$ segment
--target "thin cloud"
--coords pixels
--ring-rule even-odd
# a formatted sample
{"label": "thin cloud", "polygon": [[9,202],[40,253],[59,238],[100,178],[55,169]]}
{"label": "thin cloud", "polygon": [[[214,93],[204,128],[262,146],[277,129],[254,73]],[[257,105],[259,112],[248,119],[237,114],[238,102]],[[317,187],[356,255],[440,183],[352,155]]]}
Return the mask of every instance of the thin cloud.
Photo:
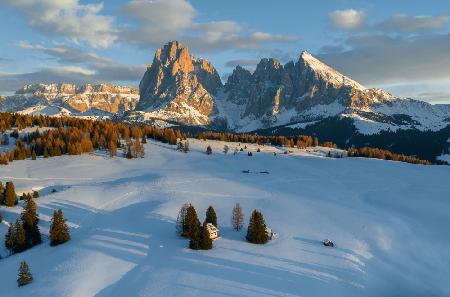
{"label": "thin cloud", "polygon": [[347,39],[346,45],[349,50],[338,52],[331,52],[320,55],[320,58],[345,74],[365,84],[370,84],[374,85],[416,81],[421,80],[432,80],[446,78],[450,78],[450,57],[447,52],[450,52],[450,34],[442,34],[429,36],[403,37],[402,36],[392,37],[379,34],[375,35],[353,36]]}
{"label": "thin cloud", "polygon": [[237,66],[246,67],[248,67],[252,69],[256,67],[260,60],[254,59],[235,59],[237,60],[232,60],[228,61],[225,63],[225,67],[234,68]]}
{"label": "thin cloud", "polygon": [[336,29],[348,30],[352,30],[359,29],[365,26],[366,19],[366,15],[364,11],[352,9],[348,9],[346,10],[338,10],[334,11],[329,14],[329,20],[332,27]]}
{"label": "thin cloud", "polygon": [[450,15],[430,16],[411,16],[403,14],[398,14],[400,15],[395,15],[383,21],[375,26],[377,28],[385,31],[392,32],[412,33],[413,32],[427,31],[441,28],[450,21]]}

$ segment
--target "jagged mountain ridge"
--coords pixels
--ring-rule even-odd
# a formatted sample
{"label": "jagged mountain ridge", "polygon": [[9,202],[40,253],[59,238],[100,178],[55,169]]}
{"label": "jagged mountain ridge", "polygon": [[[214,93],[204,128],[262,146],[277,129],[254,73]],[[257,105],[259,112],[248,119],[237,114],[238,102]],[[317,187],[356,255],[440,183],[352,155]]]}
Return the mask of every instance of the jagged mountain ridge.
{"label": "jagged mountain ridge", "polygon": [[0,111],[19,111],[25,113],[41,113],[51,115],[92,116],[101,115],[105,116],[110,115],[122,114],[127,111],[134,110],[139,100],[138,89],[130,87],[107,84],[99,84],[95,85],[89,84],[78,86],[74,84],[65,83],[53,84],[29,84],[24,86],[13,95],[0,99]]}
{"label": "jagged mountain ridge", "polygon": [[[187,125],[205,125],[221,129],[242,132],[277,126],[318,121],[336,115],[353,119],[357,127],[364,133],[373,133],[381,129],[440,129],[448,125],[443,121],[449,117],[447,109],[413,100],[398,98],[380,89],[370,89],[349,78],[323,63],[307,52],[302,52],[297,61],[292,61],[283,65],[273,58],[265,58],[260,61],[253,73],[240,66],[236,67],[223,86],[216,70],[208,61],[193,57],[187,48],[176,41],[171,41],[156,52],[152,64],[148,68],[140,83],[141,100],[132,118],[140,120],[160,119]],[[405,107],[404,121],[390,121],[391,116],[389,106],[402,115],[401,107]],[[382,119],[382,123],[375,120]]]}
{"label": "jagged mountain ridge", "polygon": [[72,84],[26,85],[14,95],[0,98],[0,111],[16,111],[57,115],[62,113],[74,116],[82,116],[100,114],[105,118],[113,115],[123,120],[168,122],[191,126],[206,126],[215,129],[242,132],[281,126],[294,128],[303,127],[331,117],[350,118],[360,133],[371,134],[384,130],[395,131],[399,129],[439,130],[449,125],[450,109],[447,105],[438,106],[415,100],[399,98],[380,89],[369,89],[325,64],[307,52],[302,52],[296,61],[292,61],[283,65],[275,59],[265,58],[259,62],[253,73],[240,66],[236,67],[225,83],[221,81],[218,73],[211,63],[204,59],[194,57],[187,47],[176,41],[171,41],[156,51],[152,63],[148,67],[139,84],[139,89],[109,85],[94,85],[76,86]]}

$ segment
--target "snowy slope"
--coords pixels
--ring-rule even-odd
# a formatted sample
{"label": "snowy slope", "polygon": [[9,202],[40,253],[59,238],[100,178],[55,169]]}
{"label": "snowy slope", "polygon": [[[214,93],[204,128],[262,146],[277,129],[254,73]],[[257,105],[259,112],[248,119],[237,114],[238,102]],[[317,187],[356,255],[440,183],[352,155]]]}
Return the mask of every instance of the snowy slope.
{"label": "snowy slope", "polygon": [[[49,247],[47,242],[23,253],[0,260],[0,296],[275,296],[450,296],[450,288],[448,260],[450,256],[447,228],[450,224],[449,214],[450,172],[445,166],[424,166],[378,160],[358,159],[333,159],[320,157],[320,149],[311,152],[294,150],[292,154],[284,155],[281,148],[265,147],[250,158],[244,153],[223,155],[223,143],[190,139],[192,151],[186,155],[159,143],[149,142],[146,146],[146,158],[137,160],[111,159],[102,154],[60,157],[33,161],[18,161],[0,168],[0,181],[14,180],[18,192],[40,189],[42,196],[38,200],[41,230],[47,234],[51,212],[61,207],[71,226],[72,241],[57,247]],[[214,249],[209,251],[192,251],[187,249],[188,241],[176,237],[174,223],[178,209],[186,201],[194,204],[202,221],[207,206],[215,206],[222,237],[214,242]],[[268,224],[280,237],[266,245],[258,246],[244,242],[245,232],[237,233],[230,229],[230,211],[236,202],[240,202],[245,212],[245,221],[254,207],[262,211]],[[29,263],[35,279],[33,283],[20,289],[16,287],[16,276],[19,263],[24,260]],[[18,207],[1,210],[7,221],[13,221],[21,211]],[[325,248],[320,241],[329,237],[337,243],[337,248]],[[242,174],[247,169],[253,171],[269,170],[270,174]],[[209,156],[203,153],[208,143],[213,146],[213,154]],[[238,145],[229,143],[231,153]],[[50,194],[53,187],[59,192]],[[255,145],[248,148],[257,151]]]}

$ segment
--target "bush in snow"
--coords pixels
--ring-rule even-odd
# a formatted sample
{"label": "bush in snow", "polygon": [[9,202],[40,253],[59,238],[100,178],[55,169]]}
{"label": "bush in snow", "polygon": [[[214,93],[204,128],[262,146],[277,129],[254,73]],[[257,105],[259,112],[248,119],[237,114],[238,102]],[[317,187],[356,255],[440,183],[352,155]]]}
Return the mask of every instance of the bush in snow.
{"label": "bush in snow", "polygon": [[211,155],[212,153],[212,149],[210,145],[209,144],[206,150],[206,154],[208,155]]}
{"label": "bush in snow", "polygon": [[13,182],[10,181],[6,183],[6,186],[4,192],[2,196],[3,199],[2,204],[4,204],[6,206],[11,207],[17,204],[17,199],[15,189]]}
{"label": "bush in snow", "polygon": [[33,281],[33,277],[30,271],[28,264],[24,261],[22,261],[19,268],[19,272],[17,282],[19,287],[22,286],[26,285],[32,282]]}

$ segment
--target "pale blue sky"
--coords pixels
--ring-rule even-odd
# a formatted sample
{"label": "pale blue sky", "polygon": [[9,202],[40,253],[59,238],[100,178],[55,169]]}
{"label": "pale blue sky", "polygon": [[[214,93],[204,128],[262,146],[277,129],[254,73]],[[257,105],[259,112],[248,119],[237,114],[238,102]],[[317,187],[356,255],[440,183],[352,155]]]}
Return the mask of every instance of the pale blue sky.
{"label": "pale blue sky", "polygon": [[258,0],[136,0],[132,1],[118,0],[101,1],[63,0],[0,0],[0,25],[2,29],[0,51],[0,94],[10,93],[26,82],[108,82],[137,85],[147,63],[151,62],[155,50],[169,40],[177,39],[188,46],[195,55],[209,59],[224,79],[238,63],[252,70],[261,57],[275,57],[284,62],[296,58],[302,50],[307,50],[345,74],[368,86],[385,88],[398,95],[417,98],[436,103],[450,103],[450,6],[448,0],[419,1],[401,0],[392,1],[336,0],[309,1],[295,0],[264,1]]}

